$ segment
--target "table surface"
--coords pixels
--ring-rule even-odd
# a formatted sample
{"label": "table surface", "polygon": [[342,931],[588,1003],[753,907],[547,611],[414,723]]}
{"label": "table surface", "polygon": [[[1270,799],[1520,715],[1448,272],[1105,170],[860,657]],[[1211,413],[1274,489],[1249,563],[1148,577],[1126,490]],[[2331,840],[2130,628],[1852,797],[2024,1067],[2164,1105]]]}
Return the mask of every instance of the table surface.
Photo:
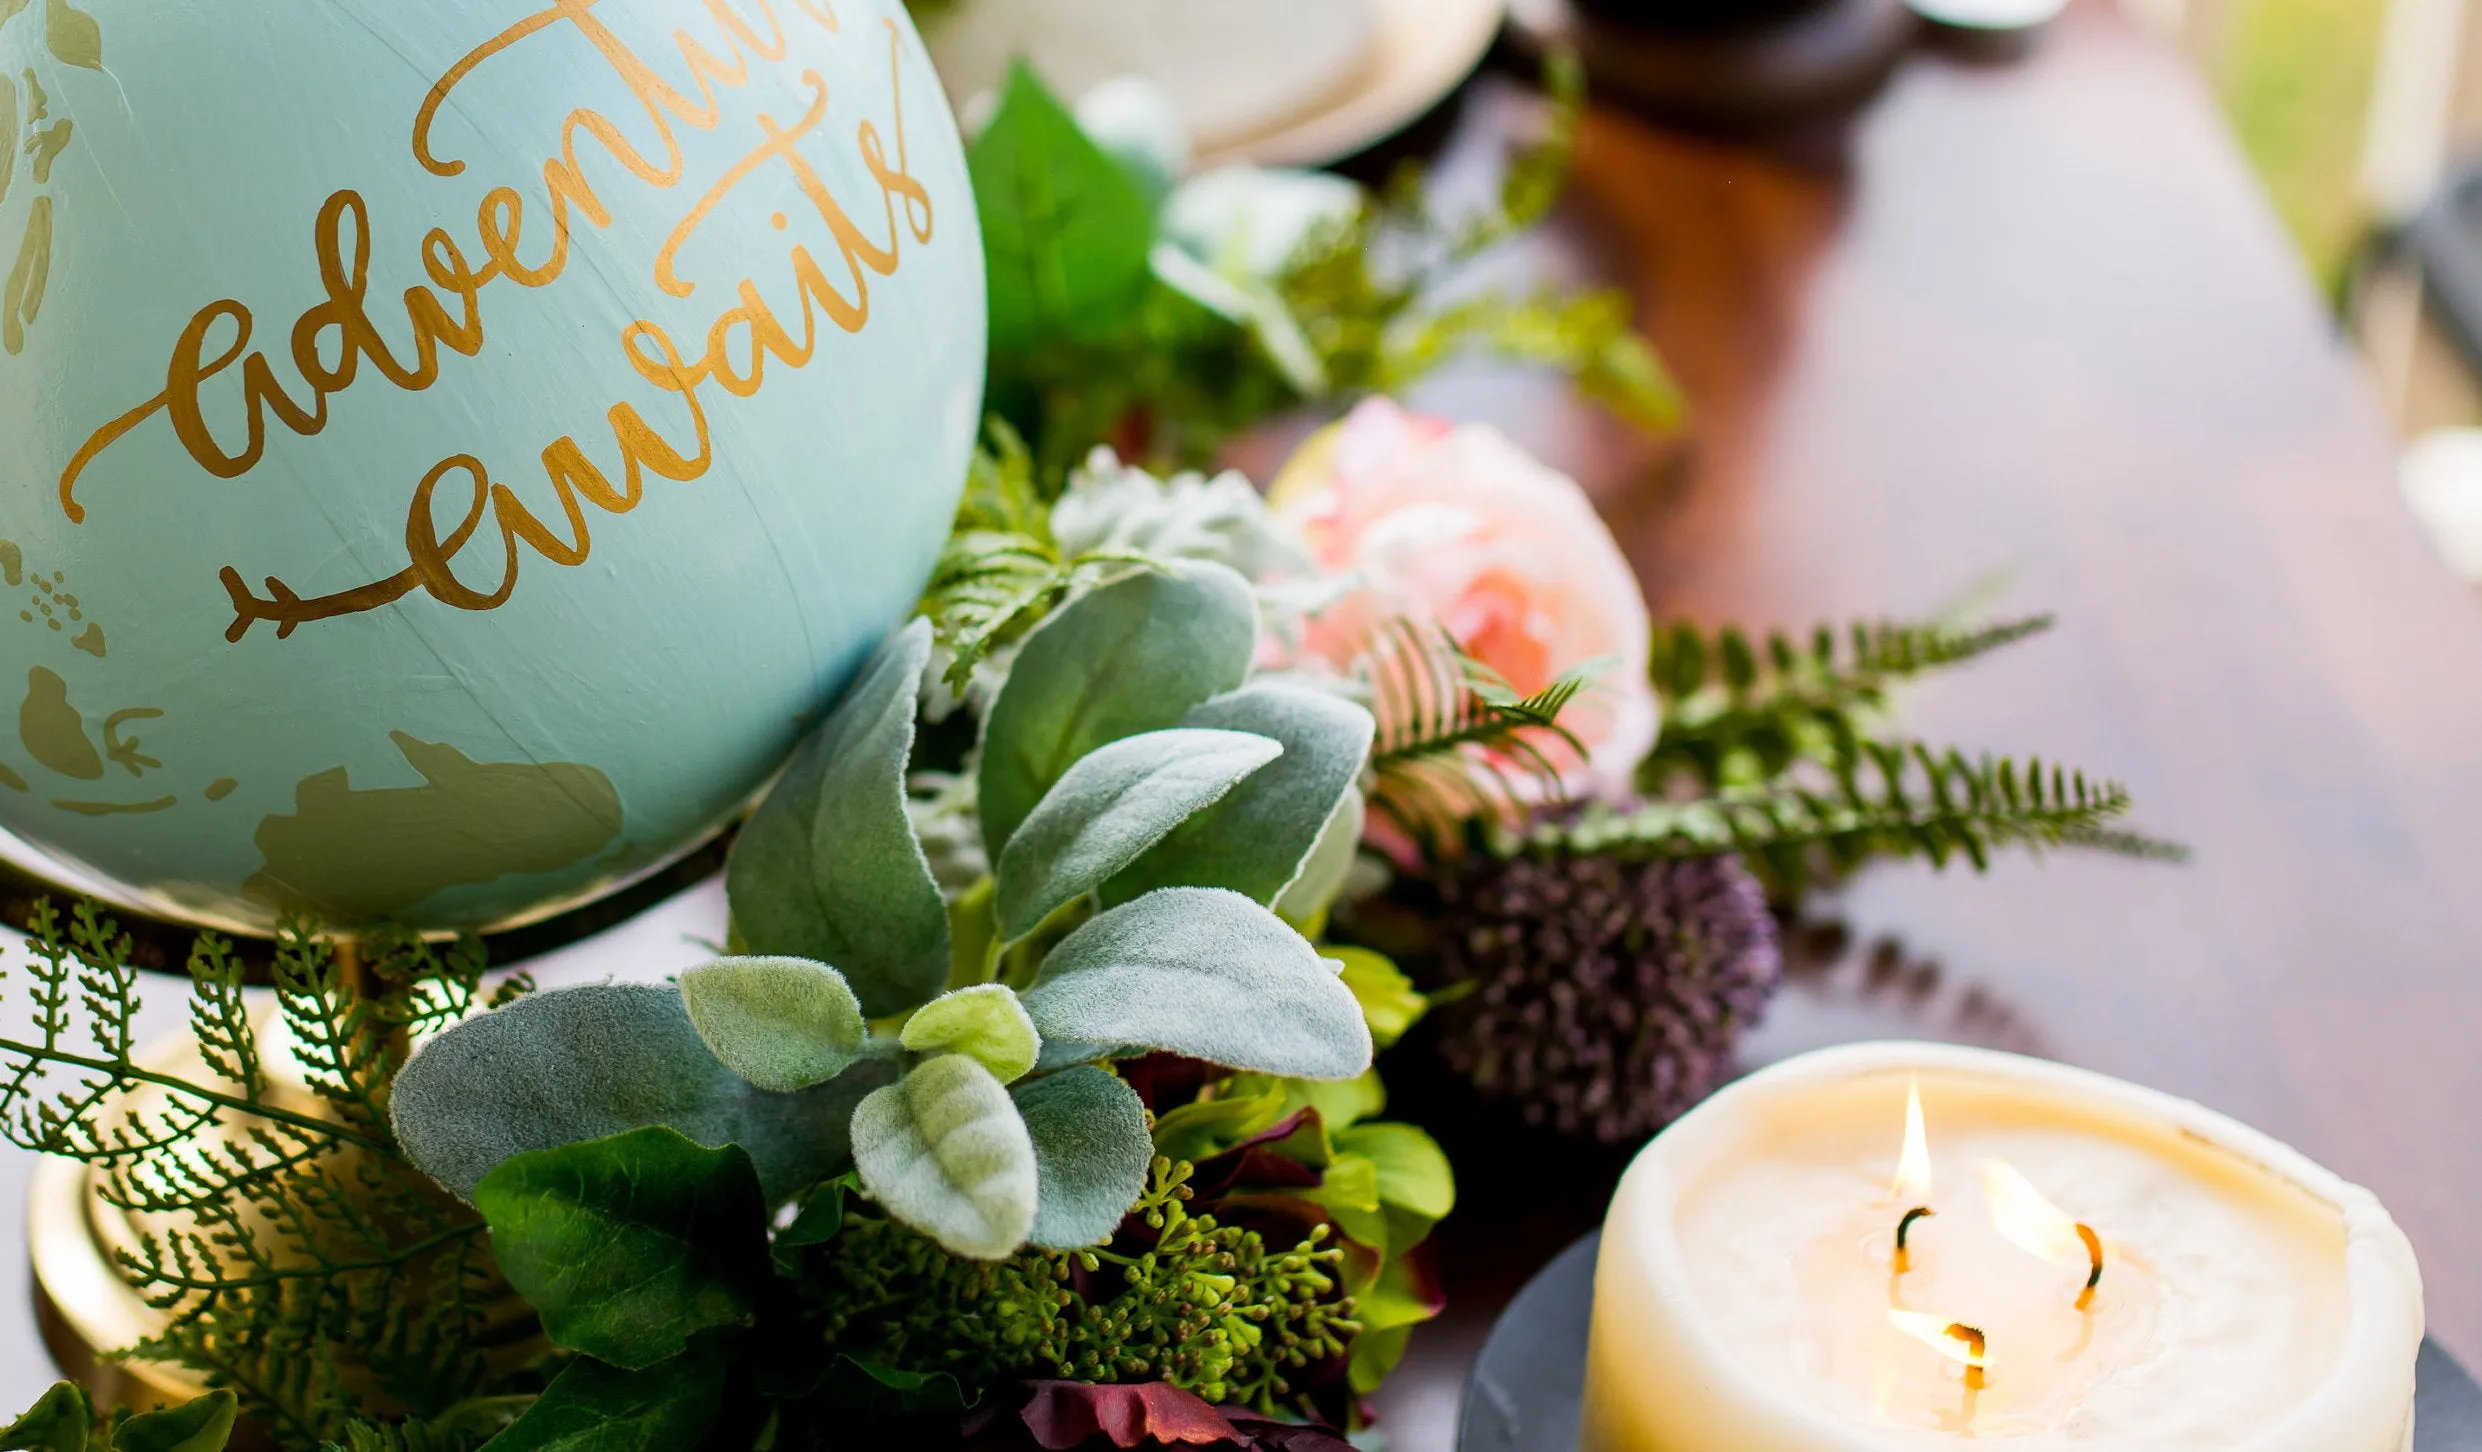
{"label": "table surface", "polygon": [[[1971,873],[1878,868],[1824,907],[1841,925],[1805,933],[1794,983],[1749,1047],[1753,1063],[1859,1036],[1956,1039],[2045,1054],[2184,1094],[2271,1131],[2380,1194],[2419,1249],[2434,1332],[2469,1365],[2482,1364],[2482,1052],[2482,615],[2421,539],[2392,488],[2394,446],[2375,402],[2198,79],[2104,4],[2086,3],[2016,63],[1917,55],[1855,126],[1839,166],[1803,165],[1595,114],[1565,212],[1513,268],[1627,285],[1698,409],[1686,441],[1650,443],[1539,383],[1503,375],[1442,385],[1430,402],[1495,420],[1582,479],[1612,520],[1660,612],[1773,626],[1936,610],[1970,597],[2001,611],[2058,613],[2054,631],[1911,698],[1907,722],[1927,738],[2070,760],[2126,781],[2146,826],[2195,849],[2180,868],[2067,855]],[[1447,1448],[1457,1387],[1495,1312],[1531,1270],[1599,1218],[1601,1181],[1497,1173],[1466,1164],[1466,1210],[1441,1229],[1451,1311],[1421,1334],[1381,1406],[1397,1452]],[[1469,104],[1451,153],[1477,166],[1528,109],[1508,85],[1485,83]]]}
{"label": "table surface", "polygon": [[[1687,140],[1600,112],[1587,127],[1578,185],[1556,223],[1507,262],[1513,271],[1626,284],[1699,409],[1684,439],[1650,441],[1522,375],[1465,375],[1424,395],[1441,410],[1492,418],[1588,484],[1665,611],[1768,625],[1938,609],[1979,590],[2000,610],[2057,611],[2057,630],[1908,702],[1923,735],[2068,759],[2124,778],[2151,827],[2196,849],[2185,868],[2071,857],[2003,863],[1985,879],[1906,868],[1870,872],[1826,907],[1841,922],[1804,934],[1794,983],[1749,1047],[1754,1062],[1864,1035],[1954,1038],[2044,1053],[2191,1096],[2272,1131],[2380,1192],[2422,1254],[2434,1330],[2470,1364],[2482,1364],[2482,1158],[2471,1110],[2482,1103],[2482,978],[2473,963],[2482,919],[2482,620],[2395,501],[2388,432],[2200,84],[2100,4],[2080,5],[2018,63],[1917,56],[1861,120],[1838,167]],[[1440,1231],[1452,1310],[1421,1334],[1380,1406],[1397,1452],[1447,1449],[1459,1383],[1494,1314],[1530,1272],[1600,1217],[1600,1175],[1513,1177],[1467,1167],[1464,1210]],[[0,1259],[0,1404],[23,1406],[51,1376],[33,1330],[22,1258]],[[1471,92],[1450,166],[1479,165],[1529,109],[1509,84],[1487,80]],[[0,1155],[0,1242],[19,1241],[26,1158]],[[683,934],[654,924],[655,968]]]}

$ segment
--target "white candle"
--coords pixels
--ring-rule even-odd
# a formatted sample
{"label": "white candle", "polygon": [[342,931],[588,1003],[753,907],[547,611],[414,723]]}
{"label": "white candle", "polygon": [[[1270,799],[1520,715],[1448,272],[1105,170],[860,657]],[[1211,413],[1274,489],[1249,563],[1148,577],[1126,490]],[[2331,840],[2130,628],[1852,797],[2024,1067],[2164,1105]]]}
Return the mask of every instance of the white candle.
{"label": "white candle", "polygon": [[2423,1327],[2419,1278],[2410,1246],[2375,1198],[2264,1135],[2187,1102],[2057,1064],[1954,1046],[1868,1043],[1791,1059],[1728,1087],[1660,1135],[1628,1170],[1607,1220],[1598,1266],[1585,1406],[1584,1452],[1952,1452],[1964,1441],[2002,1441],[2014,1452],[2191,1452],[2402,1452],[2411,1445],[2414,1366]]}

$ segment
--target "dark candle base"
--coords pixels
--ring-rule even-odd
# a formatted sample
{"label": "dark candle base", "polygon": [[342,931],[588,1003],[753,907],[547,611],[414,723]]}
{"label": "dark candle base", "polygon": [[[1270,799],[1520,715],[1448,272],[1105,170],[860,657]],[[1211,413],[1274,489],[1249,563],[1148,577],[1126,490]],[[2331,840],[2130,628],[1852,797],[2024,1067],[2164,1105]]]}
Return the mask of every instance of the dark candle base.
{"label": "dark candle base", "polygon": [[1569,0],[1522,0],[1513,11],[1513,35],[1532,50],[1571,44],[1583,58],[1596,96],[1691,129],[1730,134],[1759,134],[1802,125],[1854,109],[1878,90],[1921,27],[1902,0],[1822,0],[1794,7],[1741,7],[1735,20],[1690,7],[1646,6],[1643,18],[1623,18],[1611,4],[1592,9]]}
{"label": "dark candle base", "polygon": [[[1577,1452],[1598,1232],[1575,1242],[1526,1285],[1495,1324],[1468,1381],[1460,1417],[1457,1452]],[[2482,1387],[2436,1343],[2425,1342],[2417,1368],[2416,1452],[2482,1452]]]}

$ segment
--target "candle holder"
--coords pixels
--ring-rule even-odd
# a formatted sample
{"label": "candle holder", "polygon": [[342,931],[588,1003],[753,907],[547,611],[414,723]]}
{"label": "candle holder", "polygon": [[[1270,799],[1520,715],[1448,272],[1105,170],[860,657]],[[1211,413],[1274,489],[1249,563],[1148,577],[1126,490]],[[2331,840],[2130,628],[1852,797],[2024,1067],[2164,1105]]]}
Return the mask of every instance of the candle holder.
{"label": "candle holder", "polygon": [[[1466,1385],[1459,1416],[1456,1452],[1575,1452],[1579,1438],[1596,1263],[1602,1233],[1597,1230],[1573,1243],[1526,1284],[1495,1323]],[[2482,1452],[2482,1386],[2436,1341],[2425,1341],[2420,1352],[2413,1452]]]}

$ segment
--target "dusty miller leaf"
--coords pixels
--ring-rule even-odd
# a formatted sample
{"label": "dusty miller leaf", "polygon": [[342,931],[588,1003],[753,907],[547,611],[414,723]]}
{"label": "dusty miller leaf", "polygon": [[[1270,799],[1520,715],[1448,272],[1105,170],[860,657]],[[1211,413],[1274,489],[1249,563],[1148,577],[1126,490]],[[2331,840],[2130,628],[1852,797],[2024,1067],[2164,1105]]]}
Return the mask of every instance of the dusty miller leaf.
{"label": "dusty miller leaf", "polygon": [[1105,891],[1108,900],[1124,902],[1156,887],[1223,887],[1269,905],[1295,880],[1368,759],[1376,724],[1368,711],[1352,702],[1299,687],[1265,684],[1225,694],[1200,704],[1181,717],[1183,727],[1252,732],[1281,742],[1283,756],[1250,777],[1211,808],[1192,817],[1115,878]]}
{"label": "dusty miller leaf", "polygon": [[1236,730],[1175,729],[1145,732],[1105,744],[1074,763],[1011,836],[999,860],[997,882],[999,923],[1005,939],[1021,939],[1061,906],[1102,885],[1186,822],[1283,754],[1285,747],[1269,737]]}
{"label": "dusty miller leaf", "polygon": [[670,986],[605,984],[532,994],[446,1030],[417,1052],[396,1077],[390,1110],[398,1140],[415,1165],[451,1191],[468,1199],[484,1176],[513,1155],[596,1139],[649,1125],[666,1124],[701,1145],[738,1144],[751,1155],[769,1200],[779,1199],[842,1169],[850,1158],[847,1130],[854,1104],[894,1072],[884,1061],[864,1062],[829,1084],[788,1096],[757,1089],[720,1063],[701,1041],[676,990]]}
{"label": "dusty miller leaf", "polygon": [[1351,1079],[1369,1067],[1373,1045],[1358,1002],[1305,939],[1264,908],[1236,893],[1216,889],[1166,888],[1109,911],[1080,927],[1052,949],[1023,1002],[1046,1042],[1161,1049],[1237,1069],[1312,1079]]}
{"label": "dusty miller leaf", "polygon": [[954,1054],[932,1058],[916,1067],[901,1082],[873,1092],[856,1111],[853,1123],[855,1162],[867,1191],[900,1221],[933,1238],[954,1255],[987,1260],[1003,1259],[1022,1246],[1034,1221],[1037,1191],[1036,1158],[1025,1125],[1005,1087],[976,1059]]}
{"label": "dusty miller leaf", "polygon": [[785,1094],[832,1080],[859,1059],[869,1033],[856,997],[840,974],[823,964],[798,958],[722,958],[687,970],[680,977],[681,998],[701,1039],[721,1062],[755,1087]]}
{"label": "dusty miller leaf", "polygon": [[1078,1249],[1108,1241],[1142,1193],[1155,1150],[1139,1097],[1126,1083],[1099,1068],[1084,1064],[1017,1086],[1012,1092],[1034,1147],[1039,1189],[1031,1243],[1050,1249]]}
{"label": "dusty miller leaf", "polygon": [[1015,993],[1002,984],[979,984],[956,990],[918,1009],[902,1030],[901,1043],[906,1050],[919,1054],[960,1053],[976,1059],[1002,1083],[1012,1082],[1032,1070],[1041,1048],[1040,1037]]}
{"label": "dusty miller leaf", "polygon": [[887,642],[854,682],[821,729],[804,746],[738,838],[728,864],[727,885],[734,922],[749,952],[761,956],[806,958],[831,965],[843,975],[870,1018],[902,1013],[939,991],[948,973],[947,910],[906,808],[905,771],[913,745],[918,687],[931,650],[931,626],[918,619]]}
{"label": "dusty miller leaf", "polygon": [[1187,562],[1162,570],[1140,569],[1095,589],[1062,608],[1028,636],[985,724],[977,790],[986,846],[995,862],[1026,817],[1076,762],[1110,741],[1175,725],[1190,707],[1239,685],[1249,670],[1256,640],[1256,606],[1249,586],[1235,571],[1212,563]]}

